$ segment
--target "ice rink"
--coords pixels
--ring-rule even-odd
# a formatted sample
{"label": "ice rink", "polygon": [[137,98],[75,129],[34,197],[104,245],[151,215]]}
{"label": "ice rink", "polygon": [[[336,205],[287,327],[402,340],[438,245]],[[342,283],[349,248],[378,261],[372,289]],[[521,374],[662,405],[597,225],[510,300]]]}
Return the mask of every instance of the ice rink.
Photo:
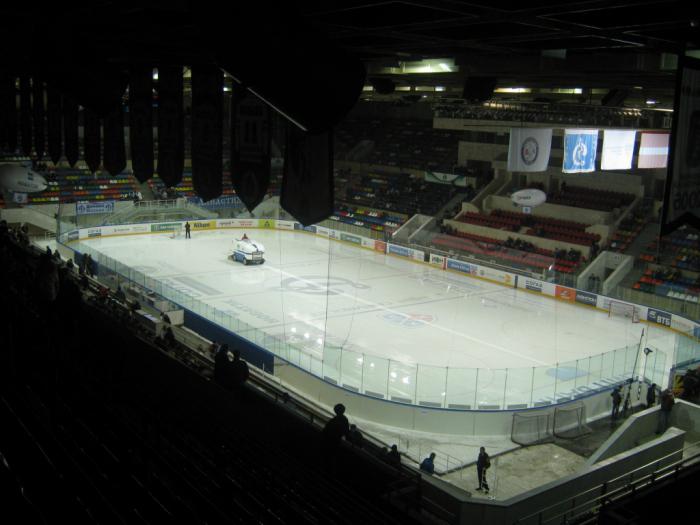
{"label": "ice rink", "polygon": [[[288,343],[334,368],[346,367],[341,383],[348,383],[349,366],[358,366],[359,391],[371,390],[365,383],[372,381],[368,361],[376,360],[396,384],[395,397],[435,399],[445,395],[444,369],[480,369],[479,390],[485,391],[493,383],[497,402],[502,389],[519,391],[521,395],[513,397],[508,393],[506,401],[518,401],[528,389],[533,366],[552,381],[570,379],[548,369],[567,362],[576,386],[586,381],[575,361],[626,347],[637,349],[644,328],[643,346],[651,346],[672,356],[675,334],[644,323],[635,324],[626,319],[608,318],[608,313],[446,271],[301,232],[266,230],[248,230],[248,236],[266,245],[265,264],[248,267],[227,259],[243,230],[214,230],[192,233],[192,239],[171,238],[169,234],[138,235],[84,240],[70,246],[84,252],[86,246],[138,271],[251,327],[243,336],[255,341],[251,331],[261,331],[276,340]],[[423,396],[413,391],[412,378],[417,364],[419,378],[423,377]],[[500,387],[499,370],[508,368],[511,379],[510,387]],[[473,406],[471,387],[464,386],[460,395]],[[429,392],[424,389],[431,376],[444,384],[432,385]],[[343,357],[331,358],[331,352],[345,352]],[[514,378],[521,376],[523,384],[515,386]],[[333,377],[327,369],[316,374]]]}

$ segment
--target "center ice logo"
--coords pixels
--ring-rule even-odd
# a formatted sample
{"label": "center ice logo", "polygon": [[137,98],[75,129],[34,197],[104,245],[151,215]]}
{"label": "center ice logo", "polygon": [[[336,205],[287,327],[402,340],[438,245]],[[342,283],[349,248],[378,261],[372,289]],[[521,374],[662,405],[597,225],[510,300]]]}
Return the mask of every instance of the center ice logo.
{"label": "center ice logo", "polygon": [[[369,286],[340,277],[312,276],[306,276],[302,277],[292,277],[285,279],[280,283],[283,290],[313,295],[340,295],[344,293],[353,293],[350,289],[361,290],[365,290],[370,288]],[[348,289],[346,292],[343,288]]]}
{"label": "center ice logo", "polygon": [[407,314],[395,312],[383,314],[382,317],[385,321],[402,326],[406,328],[415,328],[429,324],[436,320],[433,315],[425,314],[419,314],[411,313]]}

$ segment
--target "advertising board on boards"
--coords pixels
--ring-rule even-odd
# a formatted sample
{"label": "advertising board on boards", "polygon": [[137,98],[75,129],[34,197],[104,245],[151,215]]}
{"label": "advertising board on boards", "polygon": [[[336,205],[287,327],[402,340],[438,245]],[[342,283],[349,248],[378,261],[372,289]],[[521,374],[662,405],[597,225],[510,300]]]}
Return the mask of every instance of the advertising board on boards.
{"label": "advertising board on boards", "polygon": [[671,315],[669,313],[651,308],[648,308],[647,313],[647,321],[669,327],[671,327]]}

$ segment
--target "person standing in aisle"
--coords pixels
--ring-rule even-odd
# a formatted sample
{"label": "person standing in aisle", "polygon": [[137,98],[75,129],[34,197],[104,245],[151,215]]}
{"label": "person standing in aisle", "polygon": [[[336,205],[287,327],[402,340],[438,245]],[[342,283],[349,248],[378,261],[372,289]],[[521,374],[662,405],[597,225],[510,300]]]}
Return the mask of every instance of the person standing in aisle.
{"label": "person standing in aisle", "polygon": [[667,389],[662,392],[661,396],[660,405],[658,425],[656,434],[660,434],[666,431],[669,425],[672,408],[675,403],[673,392],[669,389]]}
{"label": "person standing in aisle", "polygon": [[482,492],[482,488],[487,495],[490,491],[486,478],[486,474],[487,470],[490,466],[490,460],[489,456],[486,452],[484,447],[480,447],[480,452],[477,461],[477,473],[478,477],[479,485],[476,490]]}
{"label": "person standing in aisle", "polygon": [[189,222],[187,221],[185,225],[185,235],[186,239],[191,238],[190,230],[191,228]]}
{"label": "person standing in aisle", "polygon": [[612,400],[613,406],[612,404],[611,422],[617,419],[619,415],[619,411],[622,398],[621,392],[620,390],[620,386],[617,386],[611,394]]}
{"label": "person standing in aisle", "polygon": [[657,388],[655,383],[653,383],[648,387],[646,397],[647,408],[649,408],[653,407],[656,403],[656,388]]}

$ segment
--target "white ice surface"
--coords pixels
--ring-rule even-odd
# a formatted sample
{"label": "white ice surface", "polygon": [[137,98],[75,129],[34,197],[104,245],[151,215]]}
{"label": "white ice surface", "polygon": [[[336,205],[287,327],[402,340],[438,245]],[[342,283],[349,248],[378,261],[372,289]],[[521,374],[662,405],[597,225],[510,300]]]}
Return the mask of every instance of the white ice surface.
{"label": "white ice surface", "polygon": [[[641,323],[635,324],[600,311],[438,269],[301,232],[254,230],[246,233],[266,246],[265,265],[245,266],[227,259],[241,230],[222,231],[193,232],[192,239],[171,239],[168,234],[140,235],[92,239],[72,245],[80,251],[83,244],[255,328],[243,334],[251,339],[255,329],[302,348],[308,353],[329,362],[330,348],[344,348],[343,371],[348,378],[354,365],[369,382],[368,363],[386,377],[387,371],[412,395],[411,365],[420,365],[418,377],[431,378],[431,367],[480,368],[479,386],[488,383],[490,374],[495,384],[502,385],[498,369],[519,369],[510,373],[510,386],[516,386],[518,374],[522,373],[522,392],[530,389],[531,368],[552,366],[630,346],[637,347],[642,329],[646,330],[643,343],[672,354],[675,337],[671,332]],[[445,386],[432,385],[432,391],[422,397],[434,399]],[[435,378],[445,378],[441,370],[436,370]],[[351,359],[348,350],[359,353]],[[389,367],[381,358],[392,360]],[[465,391],[466,399],[475,395]],[[418,386],[425,389],[429,380]]]}

